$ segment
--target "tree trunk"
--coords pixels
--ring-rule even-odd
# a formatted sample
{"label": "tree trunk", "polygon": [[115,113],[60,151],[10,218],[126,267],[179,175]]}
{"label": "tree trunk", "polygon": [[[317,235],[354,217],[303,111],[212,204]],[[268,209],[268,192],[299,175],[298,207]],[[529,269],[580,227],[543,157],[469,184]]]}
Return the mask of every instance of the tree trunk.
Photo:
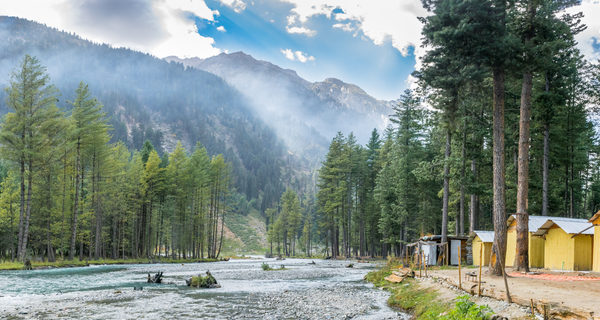
{"label": "tree trunk", "polygon": [[46,237],[47,245],[46,243],[47,258],[49,262],[54,262],[55,258],[54,249],[52,243],[52,234],[51,230],[52,214],[52,171],[49,172],[46,178],[48,197],[46,200],[46,205],[48,212],[47,221],[46,219],[47,225],[46,224],[47,229]]}
{"label": "tree trunk", "polygon": [[22,256],[21,249],[22,251],[23,233],[24,214],[25,210],[25,162],[24,158],[21,158],[20,163],[20,212],[19,216],[18,235],[17,256],[20,261]]}
{"label": "tree trunk", "polygon": [[61,214],[62,212],[61,221],[61,233],[59,251],[60,249],[61,258],[63,258],[64,254],[63,252],[65,248],[64,239],[66,238],[62,235],[66,234],[66,230],[65,221],[66,223],[65,215],[66,189],[67,173],[66,175],[67,169],[67,149],[65,148],[64,156],[63,160],[63,179],[62,183],[63,187],[62,194],[62,207]]}
{"label": "tree trunk", "polygon": [[465,204],[465,187],[464,189],[466,170],[465,168],[466,166],[466,119],[463,128],[462,151],[461,175],[460,190],[459,217],[458,221],[459,225],[458,234],[462,236],[464,233],[464,226]]}
{"label": "tree trunk", "polygon": [[95,237],[95,244],[94,259],[99,259],[101,255],[102,245],[102,234],[103,214],[101,209],[100,198],[100,189],[99,185],[100,185],[99,163],[97,169],[98,171],[96,181],[96,185],[95,189],[97,194],[95,198],[96,202],[96,214]]}
{"label": "tree trunk", "polygon": [[[469,231],[472,232],[477,229],[477,225],[478,205],[478,197],[479,196],[474,193],[470,195],[470,206],[469,227]],[[471,161],[471,171],[474,178],[475,182],[477,182],[477,163],[475,158],[474,157]]]}
{"label": "tree trunk", "polygon": [[20,260],[23,262],[26,254],[29,233],[29,229],[31,212],[32,188],[32,182],[33,170],[32,161],[30,158],[29,162],[28,167],[29,174],[28,172],[28,183],[27,192],[26,207],[26,211],[23,229],[23,237],[22,242],[21,255]]}
{"label": "tree trunk", "polygon": [[[504,114],[505,74],[503,69],[496,67],[493,71],[493,210],[494,232],[494,244],[498,250],[497,251],[504,259],[506,250],[506,231],[507,227],[506,223],[505,202],[505,164],[504,149],[505,145],[504,140]],[[504,267],[501,263],[497,256],[495,262],[491,269],[492,274],[501,276]]]}
{"label": "tree trunk", "polygon": [[519,135],[518,179],[517,190],[516,219],[517,226],[516,229],[517,236],[516,243],[516,260],[514,265],[518,271],[529,272],[528,247],[528,194],[529,172],[529,157],[530,135],[530,113],[532,90],[532,73],[528,71],[523,74],[523,79],[520,110]]}
{"label": "tree trunk", "polygon": [[548,216],[548,177],[549,171],[548,173],[549,167],[549,124],[544,122],[543,143],[543,147],[542,170],[542,208],[541,212],[542,216]]}
{"label": "tree trunk", "polygon": [[[443,198],[441,238],[442,243],[448,243],[448,212],[450,179],[450,175],[449,160],[451,153],[451,130],[448,123],[448,127],[446,133],[446,142],[445,147],[444,166],[443,189]],[[445,250],[443,255],[446,262],[448,262],[448,250]]]}
{"label": "tree trunk", "polygon": [[73,207],[72,225],[71,232],[71,242],[69,255],[69,259],[72,260],[74,259],[76,242],[77,231],[78,221],[77,223],[78,213],[79,190],[80,172],[81,163],[80,156],[80,150],[81,144],[79,136],[77,140],[76,153],[76,171],[74,204]]}
{"label": "tree trunk", "polygon": [[[542,172],[542,208],[541,212],[542,216],[548,216],[548,180],[549,158],[549,125],[550,119],[544,119],[543,144]],[[545,77],[545,92],[548,93],[550,85],[549,80],[548,74],[546,72]],[[546,115],[547,118],[550,115]]]}

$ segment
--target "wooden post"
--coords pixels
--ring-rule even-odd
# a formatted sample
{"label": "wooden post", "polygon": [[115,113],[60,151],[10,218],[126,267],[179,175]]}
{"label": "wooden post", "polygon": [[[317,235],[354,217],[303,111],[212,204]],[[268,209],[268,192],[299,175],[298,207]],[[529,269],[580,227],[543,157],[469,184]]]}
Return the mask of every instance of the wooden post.
{"label": "wooden post", "polygon": [[409,265],[408,253],[409,247],[405,247],[405,262],[406,264],[402,267],[408,267]]}
{"label": "wooden post", "polygon": [[458,263],[459,281],[459,289],[463,290],[462,289],[462,285],[461,268],[461,243],[459,240],[458,249]]}
{"label": "wooden post", "polygon": [[483,262],[482,259],[483,245],[483,241],[480,247],[479,260],[479,271],[478,290],[478,296],[481,296],[481,290],[482,266]]}
{"label": "wooden post", "polygon": [[535,316],[535,311],[533,299],[530,299],[531,305],[531,312],[532,316]]}
{"label": "wooden post", "polygon": [[421,272],[422,266],[422,254],[420,245],[420,243],[418,247],[419,253],[418,252],[419,266],[419,277],[423,276],[422,275],[422,270]]}
{"label": "wooden post", "polygon": [[428,259],[429,255],[425,256],[425,277],[428,277],[427,269],[428,263]]}
{"label": "wooden post", "polygon": [[[413,265],[416,267],[417,266],[418,256],[417,257],[418,252],[418,246],[415,246],[415,248],[413,252],[413,256],[412,261],[413,259]],[[417,252],[415,252],[416,250]]]}
{"label": "wooden post", "polygon": [[507,296],[507,301],[508,303],[512,303],[512,299],[511,299],[508,285],[507,280],[505,269],[504,258],[499,254],[499,250],[496,245],[495,248],[495,253],[497,258],[498,258],[501,265],[501,268]]}

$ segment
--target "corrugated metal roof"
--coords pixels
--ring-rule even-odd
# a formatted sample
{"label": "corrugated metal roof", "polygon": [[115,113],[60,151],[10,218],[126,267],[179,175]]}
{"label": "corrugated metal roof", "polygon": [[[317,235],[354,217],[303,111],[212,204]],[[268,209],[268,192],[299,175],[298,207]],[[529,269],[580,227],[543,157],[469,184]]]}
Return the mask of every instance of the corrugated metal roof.
{"label": "corrugated metal roof", "polygon": [[548,217],[548,220],[534,233],[537,235],[543,235],[547,233],[547,230],[555,224],[568,234],[578,234],[593,235],[594,233],[592,226],[593,226],[588,220],[584,219],[565,218],[559,217]]}
{"label": "corrugated metal roof", "polygon": [[485,243],[492,242],[494,241],[494,232],[492,231],[480,231],[474,230],[476,231],[472,231]]}
{"label": "corrugated metal roof", "polygon": [[[584,223],[588,221],[585,219],[581,219],[561,217],[547,216],[538,216],[530,215],[528,224],[529,232],[537,233],[535,235],[541,235],[545,234],[545,229],[538,234],[539,229],[550,220],[556,222],[560,221],[569,224],[570,222],[577,223]],[[517,218],[513,213],[508,220],[508,225]],[[572,233],[578,233],[589,225],[586,225],[579,230]],[[570,227],[578,228],[579,227],[574,225]],[[561,228],[563,227],[557,223]]]}
{"label": "corrugated metal roof", "polygon": [[556,217],[538,216],[529,216],[529,221],[528,225],[529,229],[529,232],[535,232],[550,218],[554,218]]}

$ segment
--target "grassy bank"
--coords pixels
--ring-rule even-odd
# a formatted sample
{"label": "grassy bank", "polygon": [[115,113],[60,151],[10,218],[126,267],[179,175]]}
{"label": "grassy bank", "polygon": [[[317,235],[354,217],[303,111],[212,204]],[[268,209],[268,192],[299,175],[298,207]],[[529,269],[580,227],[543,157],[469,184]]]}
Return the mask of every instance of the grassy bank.
{"label": "grassy bank", "polygon": [[467,296],[459,297],[454,305],[445,303],[437,299],[437,295],[434,291],[421,289],[416,280],[408,278],[401,283],[391,283],[383,279],[392,274],[392,270],[397,269],[400,265],[393,262],[388,262],[385,266],[378,270],[368,273],[365,277],[366,280],[372,283],[377,287],[385,289],[391,293],[388,304],[391,307],[403,310],[412,314],[415,319],[431,320],[435,319],[452,320],[464,319],[481,320],[490,319],[492,315],[491,310],[484,306],[479,306],[469,300]]}
{"label": "grassy bank", "polygon": [[[93,265],[103,265],[126,264],[142,264],[165,263],[195,263],[212,262],[223,261],[223,259],[167,259],[167,258],[151,260],[140,258],[138,259],[110,259],[88,260],[59,260],[54,262],[36,261],[31,262],[33,269],[54,268],[75,267],[79,267]],[[0,270],[21,270],[24,268],[24,264],[20,262],[8,262],[0,262]]]}

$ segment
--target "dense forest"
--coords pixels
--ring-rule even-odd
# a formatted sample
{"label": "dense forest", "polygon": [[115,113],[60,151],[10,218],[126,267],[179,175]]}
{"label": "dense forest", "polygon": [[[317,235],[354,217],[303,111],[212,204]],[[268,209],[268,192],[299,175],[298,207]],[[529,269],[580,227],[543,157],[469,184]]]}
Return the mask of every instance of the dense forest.
{"label": "dense forest", "polygon": [[394,123],[381,136],[375,131],[366,147],[357,145],[352,134],[345,138],[341,133],[331,142],[328,154],[319,173],[316,219],[320,226],[320,235],[332,256],[402,254],[406,245],[426,233],[442,234],[443,243],[450,232],[461,236],[478,229],[495,229],[495,252],[506,252],[506,219],[510,213],[518,216],[519,244],[521,268],[527,268],[527,214],[588,218],[600,208],[600,176],[597,134],[592,120],[596,114],[600,74],[597,64],[586,60],[577,49],[574,35],[585,28],[580,22],[580,14],[565,14],[564,9],[574,5],[577,1],[422,1],[431,15],[422,19],[424,44],[428,50],[419,69],[414,74],[418,82],[418,89],[404,92],[392,118]]}
{"label": "dense forest", "polygon": [[101,104],[92,94],[87,84],[81,82],[75,92],[75,98],[59,108],[57,104],[59,92],[51,83],[45,69],[36,58],[27,55],[12,75],[6,101],[10,111],[3,119],[0,132],[2,162],[1,168],[2,178],[0,201],[0,257],[23,260],[30,257],[43,257],[53,262],[57,257],[70,259],[128,258],[167,256],[175,258],[217,258],[221,250],[228,199],[232,192],[232,167],[221,154],[210,156],[199,141],[190,155],[179,142],[171,153],[163,153],[162,158],[149,140],[140,149],[131,153],[123,142],[110,143],[112,129]]}
{"label": "dense forest", "polygon": [[[53,84],[60,92],[58,105],[62,108],[67,105],[66,101],[74,100],[80,80],[88,84],[94,95],[103,105],[111,128],[111,143],[121,141],[131,150],[140,150],[146,140],[150,141],[159,154],[173,151],[179,140],[187,151],[191,151],[199,140],[210,154],[222,154],[232,165],[233,187],[250,201],[255,200],[259,209],[263,211],[277,201],[284,189],[282,181],[289,181],[299,188],[302,175],[298,174],[298,159],[288,155],[284,146],[267,124],[257,118],[243,96],[219,77],[204,71],[186,67],[178,63],[171,63],[141,52],[90,42],[75,35],[57,30],[38,23],[13,17],[0,17],[0,73],[0,87],[7,88],[10,73],[18,65],[26,54],[36,57],[45,66]],[[6,93],[0,89],[0,115],[11,111],[6,104]]]}

